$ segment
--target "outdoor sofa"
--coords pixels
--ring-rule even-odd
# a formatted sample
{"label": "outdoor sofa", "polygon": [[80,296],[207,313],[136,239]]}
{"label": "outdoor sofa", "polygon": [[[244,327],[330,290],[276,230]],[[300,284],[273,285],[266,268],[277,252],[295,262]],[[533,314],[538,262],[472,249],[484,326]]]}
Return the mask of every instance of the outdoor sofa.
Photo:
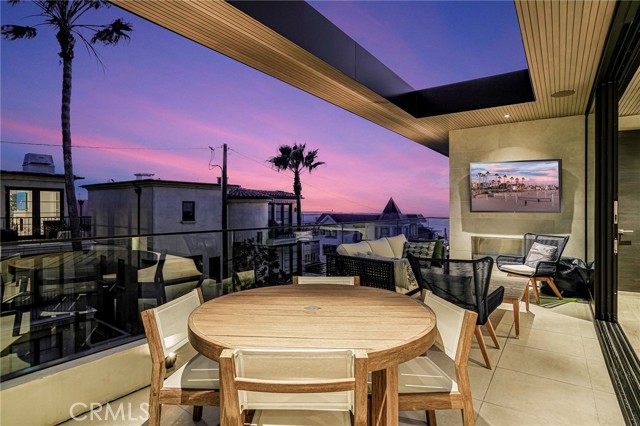
{"label": "outdoor sofa", "polygon": [[418,284],[407,259],[407,253],[412,253],[419,257],[444,258],[445,254],[445,240],[434,240],[408,241],[404,234],[392,237],[385,237],[375,240],[339,245],[334,254],[326,254],[326,266],[327,276],[359,276],[361,285],[385,289],[411,295],[419,292]]}

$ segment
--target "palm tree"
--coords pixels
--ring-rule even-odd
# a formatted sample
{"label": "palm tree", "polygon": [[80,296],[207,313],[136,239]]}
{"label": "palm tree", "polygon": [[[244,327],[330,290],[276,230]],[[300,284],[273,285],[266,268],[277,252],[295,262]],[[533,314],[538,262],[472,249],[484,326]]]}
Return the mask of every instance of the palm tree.
{"label": "palm tree", "polygon": [[[41,10],[38,15],[44,19],[38,26],[47,25],[54,29],[60,49],[59,56],[63,65],[61,116],[62,140],[66,199],[71,228],[71,235],[74,239],[80,236],[80,226],[79,222],[73,172],[70,112],[72,81],[72,67],[77,36],[96,57],[101,64],[100,59],[93,45],[99,42],[105,45],[115,45],[122,39],[129,39],[128,33],[133,30],[131,24],[118,19],[107,25],[83,24],[78,21],[88,12],[111,6],[104,0],[69,0],[65,1],[47,0],[36,0],[32,2]],[[7,40],[26,39],[34,38],[37,34],[36,27],[12,25],[8,24],[1,27],[2,36]],[[90,41],[83,35],[83,31],[93,33]],[[21,0],[8,0],[11,5],[19,4]]]}
{"label": "palm tree", "polygon": [[310,174],[312,170],[325,163],[324,162],[316,161],[318,150],[312,150],[305,153],[306,144],[294,144],[293,147],[286,145],[281,145],[278,149],[279,155],[269,159],[268,162],[271,163],[273,168],[279,172],[289,170],[294,173],[294,180],[293,189],[296,196],[296,205],[297,211],[296,213],[297,225],[302,224],[301,211],[301,199],[302,187],[300,177],[301,172],[306,169]]}

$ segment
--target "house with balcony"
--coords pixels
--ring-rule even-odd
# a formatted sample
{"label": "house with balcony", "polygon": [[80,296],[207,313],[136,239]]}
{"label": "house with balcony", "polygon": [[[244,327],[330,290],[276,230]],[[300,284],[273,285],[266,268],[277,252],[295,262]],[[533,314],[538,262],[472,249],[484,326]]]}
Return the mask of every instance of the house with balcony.
{"label": "house with balcony", "polygon": [[[2,214],[2,221],[1,225],[3,241],[23,239],[40,238],[54,239],[65,230],[64,221],[66,214],[65,183],[64,174],[56,174],[52,155],[29,153],[25,155],[21,171],[0,170],[0,183],[1,187],[0,210]],[[83,179],[81,176],[75,179]],[[86,225],[86,220],[82,223]]]}
{"label": "house with balcony", "polygon": [[[595,262],[596,268],[589,303],[567,304],[553,310],[533,305],[519,340],[511,332],[510,312],[505,313],[497,332],[504,346],[493,353],[498,365],[492,371],[469,366],[478,418],[493,424],[640,424],[637,391],[640,387],[637,351],[633,346],[638,309],[622,293],[637,293],[637,241],[631,231],[637,222],[637,150],[640,127],[640,2],[623,1],[586,2],[514,1],[528,69],[434,88],[413,88],[397,76],[390,68],[304,2],[206,2],[195,6],[182,2],[145,2],[114,0],[113,4],[202,45],[230,57],[449,157],[450,257],[468,259],[486,254],[478,240],[504,241],[506,246],[529,231],[570,236],[565,255]],[[53,424],[69,419],[69,407],[76,401],[106,403],[133,392],[140,402],[146,399],[149,363],[144,343],[134,340],[130,345],[87,357],[53,371],[39,370],[33,378],[2,384],[2,423]],[[469,163],[538,159],[562,159],[562,210],[553,213],[471,212]],[[172,411],[179,424],[191,424],[191,414],[179,407]],[[460,422],[459,413],[452,413],[446,424]],[[204,415],[213,420],[217,409],[207,408]],[[38,410],[32,410],[33,400],[41,401]],[[178,207],[172,213],[185,212]]]}
{"label": "house with balcony", "polygon": [[[98,237],[150,234],[182,234],[178,239],[175,235],[157,236],[140,246],[140,240],[133,241],[137,250],[164,250],[175,255],[194,257],[206,275],[220,278],[223,240],[221,233],[210,234],[211,230],[220,230],[222,226],[222,192],[220,183],[171,181],[149,178],[148,174],[141,174],[140,178],[128,181],[109,182],[82,186],[88,193],[89,214],[93,220],[93,236]],[[231,232],[230,248],[249,239],[256,244],[266,245],[277,252],[284,270],[291,269],[295,259],[295,237],[291,227],[294,223],[295,194],[282,191],[249,189],[234,185],[229,185],[226,199],[228,215],[227,229],[236,231]]]}

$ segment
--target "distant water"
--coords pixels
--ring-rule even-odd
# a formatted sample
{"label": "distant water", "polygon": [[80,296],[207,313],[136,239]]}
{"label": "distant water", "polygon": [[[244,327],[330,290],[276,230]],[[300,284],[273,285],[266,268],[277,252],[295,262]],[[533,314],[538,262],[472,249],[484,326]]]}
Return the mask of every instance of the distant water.
{"label": "distant water", "polygon": [[444,237],[446,232],[446,236],[449,237],[450,233],[449,222],[449,218],[426,218],[426,223],[425,221],[426,226],[434,230],[435,233],[440,237]]}

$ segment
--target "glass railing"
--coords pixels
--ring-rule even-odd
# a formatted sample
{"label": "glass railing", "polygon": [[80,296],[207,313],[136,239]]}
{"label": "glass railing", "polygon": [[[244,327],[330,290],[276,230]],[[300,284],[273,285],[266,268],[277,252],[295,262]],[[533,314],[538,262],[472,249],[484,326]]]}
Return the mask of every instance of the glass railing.
{"label": "glass railing", "polygon": [[295,274],[325,274],[325,254],[334,252],[339,244],[367,240],[404,233],[409,239],[443,237],[448,226],[446,219],[438,219],[443,226],[435,231],[422,224],[391,221],[273,228],[228,229],[228,259],[223,259],[221,230],[192,233],[174,233],[97,238],[32,240],[28,241],[2,242],[1,275],[2,279],[1,334],[1,377],[2,381],[142,338],[144,334],[140,318],[140,311],[160,305],[201,286],[206,301],[228,293],[258,287],[288,284]]}

